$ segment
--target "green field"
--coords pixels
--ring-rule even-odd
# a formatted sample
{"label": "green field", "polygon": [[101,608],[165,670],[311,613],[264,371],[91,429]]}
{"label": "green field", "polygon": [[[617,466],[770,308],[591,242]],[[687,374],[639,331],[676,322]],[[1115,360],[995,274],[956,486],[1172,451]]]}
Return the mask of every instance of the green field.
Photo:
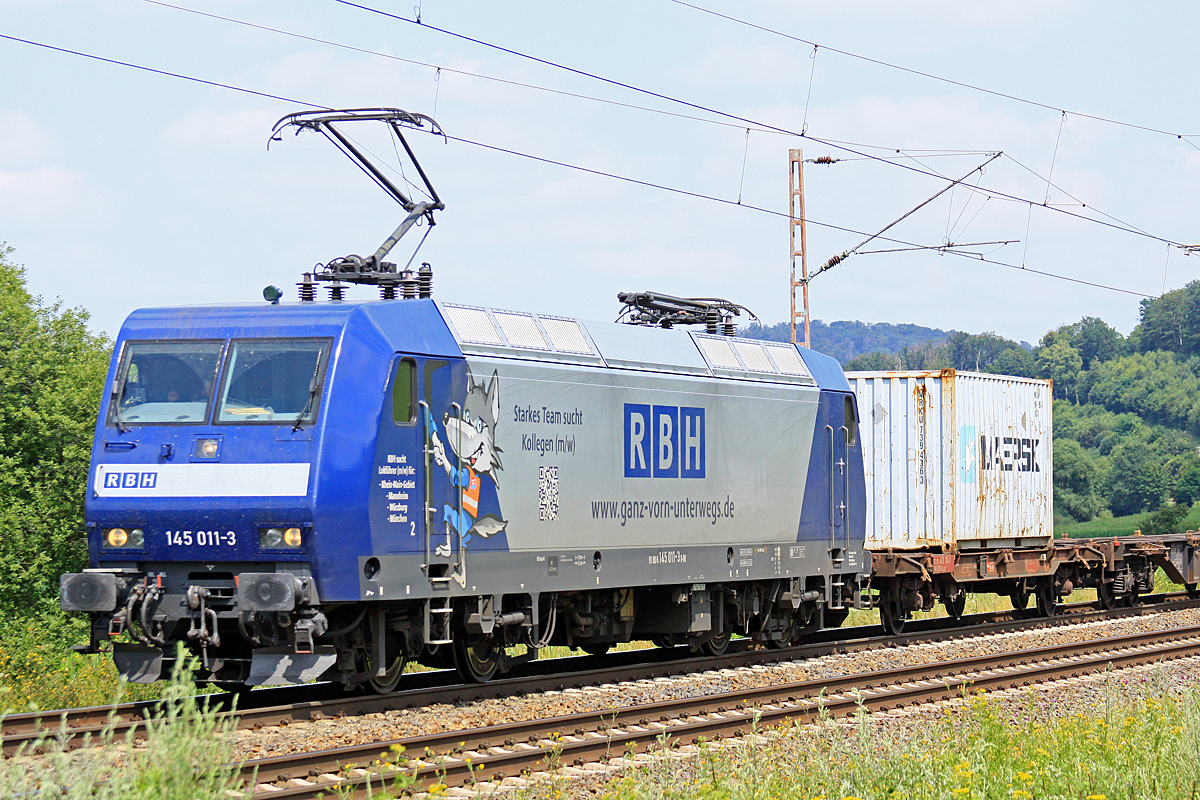
{"label": "green field", "polygon": [[[1136,514],[1121,517],[1098,518],[1087,522],[1056,524],[1054,530],[1055,536],[1059,538],[1079,538],[1125,536],[1133,535],[1135,531],[1140,530],[1149,514]],[[1185,519],[1183,530],[1200,530],[1200,502],[1191,510]]]}

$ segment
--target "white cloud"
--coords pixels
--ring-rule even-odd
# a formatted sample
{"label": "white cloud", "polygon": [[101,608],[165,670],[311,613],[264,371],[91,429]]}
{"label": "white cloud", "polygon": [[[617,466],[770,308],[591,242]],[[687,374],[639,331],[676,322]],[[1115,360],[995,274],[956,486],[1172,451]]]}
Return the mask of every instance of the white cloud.
{"label": "white cloud", "polygon": [[95,209],[95,193],[88,188],[84,174],[57,166],[19,171],[0,170],[0,217],[9,225],[61,225],[67,230],[82,215],[91,216]]}
{"label": "white cloud", "polygon": [[45,156],[53,146],[50,137],[27,113],[14,110],[0,111],[0,165],[13,166],[24,166]]}

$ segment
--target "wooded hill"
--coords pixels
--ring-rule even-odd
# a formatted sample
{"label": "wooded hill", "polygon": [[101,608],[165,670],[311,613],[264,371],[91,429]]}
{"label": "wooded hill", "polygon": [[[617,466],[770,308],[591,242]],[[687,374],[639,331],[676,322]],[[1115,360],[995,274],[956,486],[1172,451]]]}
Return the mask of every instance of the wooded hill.
{"label": "wooded hill", "polygon": [[[1200,280],[1158,298],[1141,301],[1139,325],[1126,338],[1098,317],[1087,317],[1047,332],[1035,347],[990,333],[946,332],[918,326],[840,322],[812,325],[814,348],[838,357],[848,370],[946,368],[1054,379],[1054,496],[1056,519],[1085,521],[1104,514],[1126,515],[1159,509],[1173,501],[1187,507],[1200,497]],[[787,340],[787,325],[746,328],[744,336]]]}

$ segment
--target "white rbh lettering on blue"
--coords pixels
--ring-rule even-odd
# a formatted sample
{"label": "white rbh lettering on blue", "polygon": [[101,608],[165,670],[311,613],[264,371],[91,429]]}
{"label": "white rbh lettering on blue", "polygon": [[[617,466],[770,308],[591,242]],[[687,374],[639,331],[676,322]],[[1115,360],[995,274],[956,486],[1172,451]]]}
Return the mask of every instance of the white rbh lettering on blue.
{"label": "white rbh lettering on blue", "polygon": [[109,472],[104,475],[104,488],[116,489],[125,488],[156,488],[157,472]]}
{"label": "white rbh lettering on blue", "polygon": [[623,454],[624,476],[632,478],[704,478],[706,458],[705,409],[701,408],[625,403],[623,418],[624,443]]}

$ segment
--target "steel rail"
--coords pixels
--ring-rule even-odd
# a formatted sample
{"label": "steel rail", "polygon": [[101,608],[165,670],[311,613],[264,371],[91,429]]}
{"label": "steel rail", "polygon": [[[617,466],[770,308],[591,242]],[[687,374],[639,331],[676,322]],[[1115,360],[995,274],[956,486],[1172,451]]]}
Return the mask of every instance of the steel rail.
{"label": "steel rail", "polygon": [[876,712],[952,698],[972,689],[995,690],[1021,687],[1099,671],[1200,654],[1200,625],[1186,628],[1136,633],[1119,637],[856,674],[829,679],[819,679],[487,727],[402,738],[384,742],[254,760],[241,765],[243,778],[252,785],[272,781],[272,797],[311,797],[323,791],[358,794],[406,773],[416,780],[416,790],[438,783],[461,785],[524,774],[556,765],[595,762],[660,746],[665,734],[675,742],[740,735],[783,722],[811,722],[821,714],[846,715],[860,708]]}
{"label": "steel rail", "polygon": [[[253,728],[288,722],[314,720],[447,703],[488,699],[573,687],[660,677],[669,677],[718,669],[818,657],[837,652],[860,652],[879,648],[929,643],[1041,627],[1056,627],[1092,621],[1144,615],[1200,605],[1182,592],[1144,597],[1149,604],[1103,611],[1090,602],[1062,606],[1057,617],[1034,617],[1031,612],[1007,611],[970,615],[958,622],[949,616],[911,622],[905,634],[884,636],[880,625],[827,629],[811,635],[806,643],[784,649],[750,650],[746,639],[734,651],[718,657],[692,657],[683,647],[619,652],[604,657],[582,656],[533,662],[511,677],[483,684],[460,684],[451,670],[406,674],[405,688],[390,695],[345,695],[337,684],[266,688],[240,694],[200,695],[197,700],[222,710],[222,716],[234,716],[239,728]],[[7,715],[0,723],[3,753],[8,755],[50,733],[68,740],[110,728],[120,735],[161,709],[158,700],[116,705]]]}

